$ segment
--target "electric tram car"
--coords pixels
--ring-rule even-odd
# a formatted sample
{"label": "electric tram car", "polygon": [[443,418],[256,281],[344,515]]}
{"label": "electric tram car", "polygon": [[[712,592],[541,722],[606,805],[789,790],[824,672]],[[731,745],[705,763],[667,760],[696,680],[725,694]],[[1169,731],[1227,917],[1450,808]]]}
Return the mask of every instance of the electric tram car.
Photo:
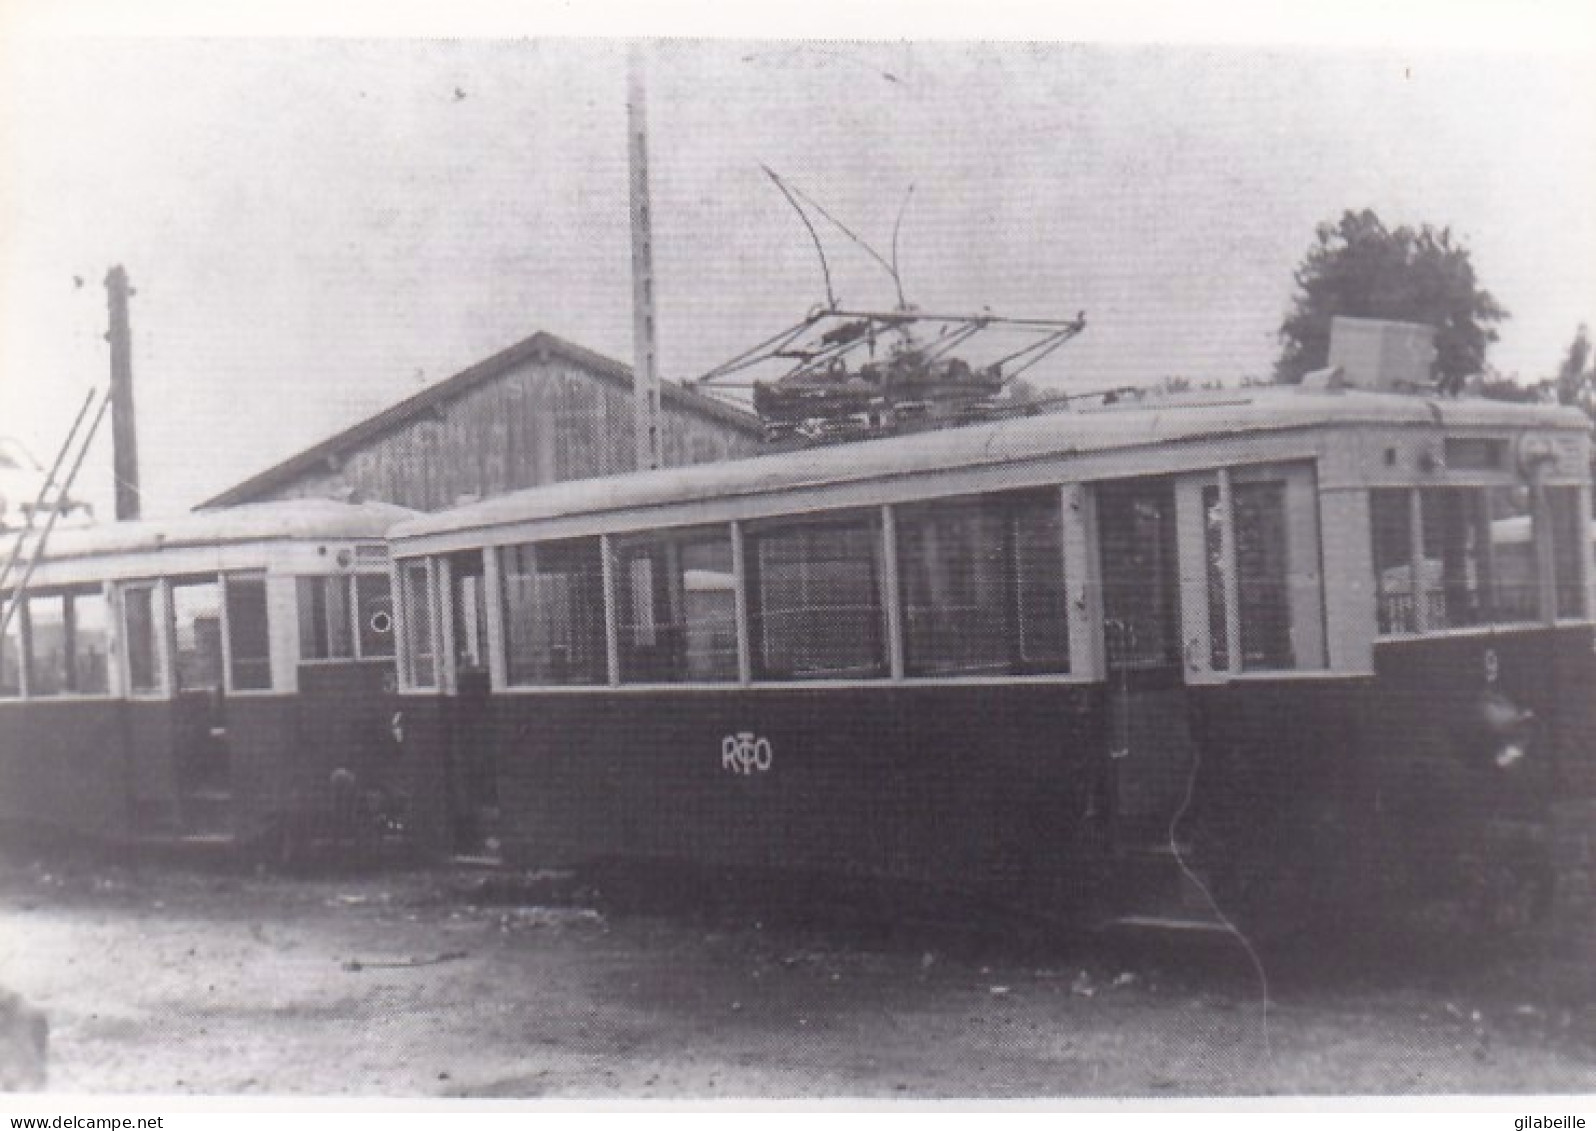
{"label": "electric tram car", "polygon": [[1233,913],[1333,913],[1368,894],[1404,895],[1450,883],[1492,847],[1491,831],[1533,824],[1550,797],[1596,790],[1589,423],[1575,410],[1353,390],[1266,388],[1075,411],[708,465],[548,486],[402,522],[392,530],[404,757],[441,768],[449,836],[462,851],[493,841],[510,864],[564,867],[615,861],[686,865],[728,876],[845,876],[964,893],[1057,915],[1166,916],[1189,904],[1191,874]]}
{"label": "electric tram car", "polygon": [[55,532],[33,566],[36,534],[25,537],[3,599],[9,614],[0,644],[0,823],[35,837],[52,834],[104,842],[207,842],[239,846],[320,835],[353,836],[380,820],[400,822],[414,784],[392,736],[394,640],[386,530],[412,511],[385,505],[309,500],[268,504]]}

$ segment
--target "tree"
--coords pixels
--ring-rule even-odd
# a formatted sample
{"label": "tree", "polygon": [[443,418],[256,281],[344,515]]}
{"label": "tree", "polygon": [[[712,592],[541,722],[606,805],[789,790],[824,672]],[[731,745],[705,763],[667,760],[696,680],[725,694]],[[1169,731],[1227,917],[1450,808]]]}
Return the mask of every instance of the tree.
{"label": "tree", "polygon": [[1587,326],[1581,323],[1560,367],[1555,383],[1557,399],[1560,404],[1578,406],[1596,420],[1596,367],[1589,364],[1592,358],[1592,347]]}
{"label": "tree", "polygon": [[1435,373],[1444,391],[1456,393],[1467,378],[1483,371],[1487,346],[1499,338],[1494,325],[1510,316],[1491,294],[1479,287],[1467,249],[1454,240],[1449,229],[1399,227],[1388,230],[1373,210],[1346,211],[1337,224],[1323,223],[1294,275],[1297,292],[1279,333],[1283,349],[1274,369],[1277,382],[1299,382],[1304,374],[1327,365],[1331,320],[1336,315],[1417,322],[1437,327]]}

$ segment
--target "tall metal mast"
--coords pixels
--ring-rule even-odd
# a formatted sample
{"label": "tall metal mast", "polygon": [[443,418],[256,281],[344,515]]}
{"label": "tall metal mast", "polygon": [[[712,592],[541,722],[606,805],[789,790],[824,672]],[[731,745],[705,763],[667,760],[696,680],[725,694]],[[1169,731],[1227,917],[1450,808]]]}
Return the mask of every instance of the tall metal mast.
{"label": "tall metal mast", "polygon": [[647,151],[647,136],[642,47],[634,44],[628,54],[628,117],[633,296],[634,363],[633,372],[636,466],[640,470],[661,467],[660,388],[657,348]]}

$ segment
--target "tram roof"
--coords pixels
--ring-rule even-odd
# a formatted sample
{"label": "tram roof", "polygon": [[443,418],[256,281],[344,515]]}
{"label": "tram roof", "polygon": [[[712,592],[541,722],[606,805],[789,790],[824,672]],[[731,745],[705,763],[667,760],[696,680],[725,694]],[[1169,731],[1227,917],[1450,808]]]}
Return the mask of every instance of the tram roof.
{"label": "tram roof", "polygon": [[[55,530],[48,540],[45,561],[152,552],[185,547],[224,545],[265,541],[384,538],[395,523],[418,514],[414,510],[380,502],[352,504],[326,498],[276,501],[186,513],[166,518],[137,520]],[[10,539],[1,542],[9,551]]]}
{"label": "tram roof", "polygon": [[487,529],[503,524],[753,495],[1011,462],[1317,427],[1396,426],[1590,429],[1589,420],[1576,409],[1478,399],[1447,399],[1353,390],[1326,392],[1276,386],[1054,413],[990,423],[646,472],[637,472],[530,488],[402,522],[388,533],[393,540]]}

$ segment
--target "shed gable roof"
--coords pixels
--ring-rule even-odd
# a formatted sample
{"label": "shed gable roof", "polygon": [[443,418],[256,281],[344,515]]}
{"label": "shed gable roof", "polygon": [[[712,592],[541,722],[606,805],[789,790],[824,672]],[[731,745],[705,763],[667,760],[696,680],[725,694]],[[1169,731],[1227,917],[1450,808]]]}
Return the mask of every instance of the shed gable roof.
{"label": "shed gable roof", "polygon": [[[631,389],[631,367],[547,332],[540,331],[498,353],[383,410],[204,501],[196,509],[232,506],[259,500],[260,496],[315,468],[319,464],[395,430],[525,362],[546,357],[560,357],[601,380]],[[680,385],[664,381],[660,392],[663,404],[757,437],[761,433],[758,419],[751,414]]]}

